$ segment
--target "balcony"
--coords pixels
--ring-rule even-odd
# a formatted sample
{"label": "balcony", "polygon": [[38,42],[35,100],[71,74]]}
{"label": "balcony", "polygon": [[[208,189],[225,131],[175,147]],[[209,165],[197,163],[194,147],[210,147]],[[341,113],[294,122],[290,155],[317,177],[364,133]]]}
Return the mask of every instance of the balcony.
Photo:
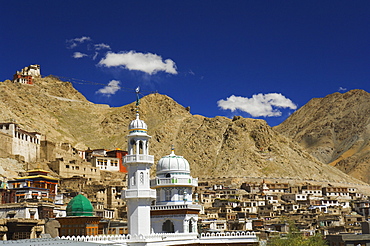
{"label": "balcony", "polygon": [[198,204],[182,204],[180,205],[157,205],[151,206],[151,209],[152,211],[157,210],[171,210],[186,209],[190,209],[201,210],[202,208],[202,206]]}
{"label": "balcony", "polygon": [[156,198],[156,190],[148,189],[146,190],[125,190],[122,195],[123,200],[124,199],[137,198]]}
{"label": "balcony", "polygon": [[127,155],[123,157],[123,162],[124,164],[137,163],[149,163],[153,164],[154,162],[154,156],[150,155],[138,154],[136,155]]}
{"label": "balcony", "polygon": [[198,186],[198,179],[196,178],[184,178],[175,177],[171,178],[156,178],[151,180],[150,182],[150,186],[152,187],[169,186],[175,186],[173,185],[180,186],[191,186],[193,187]]}

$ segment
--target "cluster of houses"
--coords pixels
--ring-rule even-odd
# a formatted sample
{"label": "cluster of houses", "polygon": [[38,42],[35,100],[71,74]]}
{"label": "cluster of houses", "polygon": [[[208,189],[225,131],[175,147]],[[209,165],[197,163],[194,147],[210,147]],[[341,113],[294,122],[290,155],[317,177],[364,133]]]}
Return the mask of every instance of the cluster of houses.
{"label": "cluster of houses", "polygon": [[[292,222],[302,232],[309,235],[319,232],[330,238],[334,235],[344,237],[349,234],[364,237],[362,224],[367,221],[370,211],[370,200],[353,187],[345,187],[323,186],[315,184],[306,184],[296,185],[267,181],[243,183],[239,188],[228,188],[218,180],[207,179],[199,181],[193,193],[193,200],[202,206],[199,216],[198,225],[199,233],[213,232],[217,233],[250,231],[257,232],[260,239],[268,239],[269,237],[287,233]],[[66,194],[59,193],[58,188],[62,181],[57,178],[50,177],[47,171],[41,169],[29,170],[27,175],[0,184],[0,239],[13,239],[36,238],[46,231],[46,222],[52,218],[59,219],[63,222],[67,215],[67,204],[63,198]],[[111,204],[110,209],[105,206],[111,198],[98,192],[94,194],[86,194],[93,206],[96,226],[96,232],[85,235],[112,234],[127,234],[127,213],[117,213],[118,204]],[[120,190],[115,190],[111,187],[111,193],[126,211],[125,205],[121,197],[121,192],[127,188],[122,186]],[[70,182],[77,183],[73,178]]]}
{"label": "cluster of houses", "polygon": [[244,183],[238,188],[229,188],[218,184],[213,180],[199,182],[197,189],[199,200],[204,207],[204,213],[200,215],[202,222],[202,230],[221,231],[246,230],[259,231],[262,237],[266,237],[272,234],[279,234],[288,232],[290,223],[294,223],[300,231],[310,234],[320,232],[325,235],[344,233],[362,233],[361,223],[368,220],[370,209],[370,200],[355,188],[349,186],[335,187],[330,185],[306,184],[295,185],[273,181],[265,181],[249,183]]}
{"label": "cluster of houses", "polygon": [[[40,133],[23,130],[19,125],[13,122],[0,123],[0,158],[11,158],[23,163],[25,167],[35,167],[18,177],[11,179],[0,172],[0,239],[15,239],[36,238],[45,231],[45,220],[52,218],[62,218],[66,216],[66,206],[71,199],[82,191],[88,191],[90,200],[94,208],[94,215],[104,220],[111,220],[109,233],[121,232],[127,229],[127,223],[121,219],[126,217],[126,209],[120,193],[125,186],[126,170],[122,163],[122,159],[128,152],[119,149],[111,150],[100,149],[80,151],[74,148],[69,143],[54,143],[43,138]],[[50,175],[50,171],[40,169],[40,163],[44,163],[50,170],[54,172],[54,176]],[[115,174],[116,177],[109,177],[109,174]],[[99,232],[104,230],[100,227]]]}
{"label": "cluster of houses", "polygon": [[[65,202],[64,195],[58,191],[60,180],[48,175],[48,171],[41,169],[29,170],[26,176],[16,178],[5,182],[1,182],[0,191],[0,240],[12,240],[38,238],[43,234],[47,233],[49,224],[53,226],[57,225],[57,229],[65,235],[74,235],[75,231],[61,229],[66,224],[73,225],[73,227],[83,227],[87,230],[82,235],[115,234],[122,234],[127,233],[127,221],[113,220],[114,209],[106,210],[97,203],[91,203],[85,196],[75,193],[73,199],[69,199],[69,202]],[[90,206],[90,213],[88,218],[84,218],[76,217],[76,211],[82,212],[78,209],[69,209],[68,205],[75,200],[81,200],[82,196],[82,202],[86,203],[82,206],[77,202],[74,207],[80,206],[84,209]],[[95,225],[94,231],[90,231],[91,225]],[[59,235],[59,232],[54,235]]]}

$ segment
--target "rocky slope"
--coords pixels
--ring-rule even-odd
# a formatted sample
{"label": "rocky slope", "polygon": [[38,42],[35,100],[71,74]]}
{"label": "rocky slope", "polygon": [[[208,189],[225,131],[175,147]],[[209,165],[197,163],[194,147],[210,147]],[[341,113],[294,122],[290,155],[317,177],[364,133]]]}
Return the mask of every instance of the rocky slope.
{"label": "rocky slope", "polygon": [[366,182],[370,184],[370,116],[370,94],[362,90],[352,90],[343,94],[339,93],[335,93],[322,98],[315,98],[310,101],[293,114],[285,121],[273,129],[297,142],[311,154],[321,161],[337,168],[350,175]]}
{"label": "rocky slope", "polygon": [[[140,107],[141,117],[148,125],[149,133],[152,137],[151,146],[151,154],[155,155],[156,160],[170,153],[170,148],[173,143],[176,147],[176,154],[183,155],[191,163],[192,175],[196,177],[259,177],[282,178],[304,180],[319,180],[358,183],[359,181],[343,173],[334,167],[322,163],[308,153],[300,146],[268,126],[265,121],[238,117],[231,119],[223,117],[208,118],[197,115],[193,115],[186,109],[167,96],[159,94],[152,94],[142,98]],[[126,149],[127,126],[135,116],[135,107],[134,103],[120,107],[112,108],[106,105],[96,105],[86,100],[69,82],[63,82],[50,77],[36,80],[34,85],[15,84],[8,81],[0,83],[0,122],[6,122],[12,119],[21,125],[23,129],[31,131],[35,130],[45,135],[47,139],[56,142],[68,142],[77,148],[84,149],[88,147],[109,149],[118,148]]]}

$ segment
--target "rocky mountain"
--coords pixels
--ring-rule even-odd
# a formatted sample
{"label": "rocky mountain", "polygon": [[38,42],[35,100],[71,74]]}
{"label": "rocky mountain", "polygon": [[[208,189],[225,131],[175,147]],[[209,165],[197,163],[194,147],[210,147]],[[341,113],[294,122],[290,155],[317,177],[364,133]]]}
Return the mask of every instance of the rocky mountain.
{"label": "rocky mountain", "polygon": [[370,94],[362,90],[353,90],[345,93],[335,93],[322,98],[315,98],[311,100],[293,114],[285,121],[278,126],[274,127],[274,130],[292,139],[314,156],[320,161],[335,167],[350,175],[366,182],[370,184]]}
{"label": "rocky mountain", "polygon": [[[232,119],[222,117],[208,118],[198,115],[192,115],[189,110],[178,104],[174,100],[167,96],[159,94],[151,94],[141,99],[140,110],[140,116],[148,125],[149,133],[152,137],[151,146],[151,152],[157,161],[161,156],[169,154],[172,143],[176,148],[175,154],[183,155],[190,163],[193,177],[261,177],[307,180],[330,181],[357,183],[362,183],[331,166],[324,164],[309,154],[303,147],[281,134],[276,130],[282,131],[283,126],[275,130],[268,126],[266,121],[239,117]],[[73,88],[72,83],[64,82],[52,77],[41,78],[36,80],[34,85],[17,84],[7,81],[0,83],[0,122],[16,121],[24,130],[41,132],[49,141],[58,142],[68,142],[78,149],[95,148],[101,148],[112,149],[117,148],[126,149],[126,136],[128,132],[128,124],[135,116],[135,103],[115,108],[105,105],[98,105],[87,101],[85,97]]]}

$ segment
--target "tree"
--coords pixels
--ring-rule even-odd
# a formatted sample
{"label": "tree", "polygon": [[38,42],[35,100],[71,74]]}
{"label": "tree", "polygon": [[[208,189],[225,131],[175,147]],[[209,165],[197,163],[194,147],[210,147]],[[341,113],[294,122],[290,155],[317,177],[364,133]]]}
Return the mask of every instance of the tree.
{"label": "tree", "polygon": [[274,237],[269,240],[267,244],[267,246],[326,246],[328,245],[326,240],[325,240],[321,234],[316,234],[312,236],[306,236],[298,230],[294,224],[295,223],[289,222],[290,230],[286,237]]}

